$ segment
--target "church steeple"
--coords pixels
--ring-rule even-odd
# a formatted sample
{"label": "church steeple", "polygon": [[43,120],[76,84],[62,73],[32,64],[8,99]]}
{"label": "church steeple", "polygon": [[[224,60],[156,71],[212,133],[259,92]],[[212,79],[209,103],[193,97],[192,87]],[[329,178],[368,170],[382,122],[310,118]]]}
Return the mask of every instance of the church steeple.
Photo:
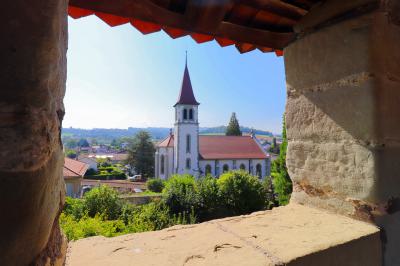
{"label": "church steeple", "polygon": [[199,105],[199,104],[196,100],[194,95],[192,86],[188,69],[187,64],[187,56],[186,54],[186,59],[184,73],[183,77],[182,84],[178,100],[174,106],[179,105],[177,104],[194,105]]}

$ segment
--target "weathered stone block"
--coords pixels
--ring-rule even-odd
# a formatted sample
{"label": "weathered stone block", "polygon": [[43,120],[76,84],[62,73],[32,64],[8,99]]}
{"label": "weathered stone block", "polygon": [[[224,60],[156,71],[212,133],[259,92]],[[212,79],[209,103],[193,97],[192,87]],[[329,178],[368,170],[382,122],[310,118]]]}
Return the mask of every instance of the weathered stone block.
{"label": "weathered stone block", "polygon": [[400,4],[396,1],[382,1],[380,8],[367,14],[330,24],[304,36],[285,49],[285,63],[288,93],[286,112],[286,120],[288,140],[287,165],[294,187],[291,201],[327,209],[378,224],[383,227],[384,236],[385,265],[398,265],[400,261],[394,251],[400,242],[400,231],[393,226],[399,223],[396,217],[400,209],[398,202],[400,197],[400,52],[398,48],[400,41]]}
{"label": "weathered stone block", "polygon": [[63,99],[65,90],[66,72],[67,28],[67,0],[45,0],[33,1],[15,0],[2,3],[0,30],[2,37],[0,44],[0,57],[2,61],[0,68],[0,168],[0,193],[1,197],[0,206],[1,213],[0,226],[0,265],[43,265],[63,261],[62,252],[63,239],[59,229],[58,219],[64,200],[64,183],[62,178],[63,156],[61,141],[61,124],[64,112]]}
{"label": "weathered stone block", "polygon": [[291,204],[287,206],[276,208],[271,211],[257,212],[250,215],[215,220],[196,225],[176,226],[159,231],[134,234],[111,238],[95,237],[70,242],[66,266],[85,265],[144,265],[174,265],[216,265],[220,266],[245,265],[294,265],[315,266],[326,265],[330,266],[343,265],[377,266],[381,264],[381,253],[379,229],[372,225],[342,216],[333,214],[320,210],[295,204]]}

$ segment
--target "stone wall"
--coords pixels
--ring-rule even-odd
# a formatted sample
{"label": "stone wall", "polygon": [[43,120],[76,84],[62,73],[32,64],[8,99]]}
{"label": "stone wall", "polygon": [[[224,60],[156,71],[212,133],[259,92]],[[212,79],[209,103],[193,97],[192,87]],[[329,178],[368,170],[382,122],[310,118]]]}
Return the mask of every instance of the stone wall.
{"label": "stone wall", "polygon": [[0,56],[1,60],[0,73],[0,179],[1,183],[0,190],[1,199],[0,204],[1,213],[0,226],[0,256],[2,265],[38,265],[62,263],[62,254],[66,248],[58,224],[58,216],[64,200],[64,184],[62,177],[63,156],[60,135],[61,122],[64,114],[63,100],[65,88],[66,72],[67,28],[67,0],[41,0],[32,1],[16,0],[3,2],[0,11],[2,40],[0,44]]}
{"label": "stone wall", "polygon": [[287,97],[286,117],[288,141],[287,166],[294,185],[294,189],[291,201],[326,209],[359,219],[373,222],[383,227],[382,239],[385,253],[385,265],[400,265],[400,258],[396,250],[400,242],[400,66],[400,19],[400,5],[398,1],[383,1],[378,9],[369,13],[329,24],[302,37],[285,49],[285,63],[287,83]]}

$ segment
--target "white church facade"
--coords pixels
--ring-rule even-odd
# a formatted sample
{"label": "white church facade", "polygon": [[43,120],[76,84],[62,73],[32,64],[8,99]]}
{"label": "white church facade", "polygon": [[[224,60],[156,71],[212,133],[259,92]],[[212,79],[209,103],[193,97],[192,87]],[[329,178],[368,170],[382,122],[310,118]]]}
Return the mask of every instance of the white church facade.
{"label": "white church facade", "polygon": [[270,175],[270,157],[263,148],[257,139],[254,134],[246,136],[199,135],[199,123],[198,119],[199,103],[196,101],[191,83],[188,69],[186,63],[180,94],[177,102],[174,106],[175,110],[175,122],[173,132],[171,131],[168,137],[162,141],[156,146],[155,161],[155,176],[164,179],[166,179],[175,174],[190,174],[196,177],[211,175],[218,178],[225,171],[241,169],[261,178]]}

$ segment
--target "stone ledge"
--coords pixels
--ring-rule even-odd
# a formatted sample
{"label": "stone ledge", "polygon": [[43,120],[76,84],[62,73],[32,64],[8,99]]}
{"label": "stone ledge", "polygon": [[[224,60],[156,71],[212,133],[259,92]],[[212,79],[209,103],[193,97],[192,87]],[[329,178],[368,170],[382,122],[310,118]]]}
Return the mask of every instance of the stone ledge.
{"label": "stone ledge", "polygon": [[176,226],[159,231],[133,234],[112,238],[94,237],[71,242],[68,250],[66,266],[83,265],[230,265],[352,265],[375,266],[381,264],[381,249],[379,229],[373,225],[323,211],[292,203],[288,206],[276,208],[270,211],[258,212],[248,215],[215,220],[196,225]]}

